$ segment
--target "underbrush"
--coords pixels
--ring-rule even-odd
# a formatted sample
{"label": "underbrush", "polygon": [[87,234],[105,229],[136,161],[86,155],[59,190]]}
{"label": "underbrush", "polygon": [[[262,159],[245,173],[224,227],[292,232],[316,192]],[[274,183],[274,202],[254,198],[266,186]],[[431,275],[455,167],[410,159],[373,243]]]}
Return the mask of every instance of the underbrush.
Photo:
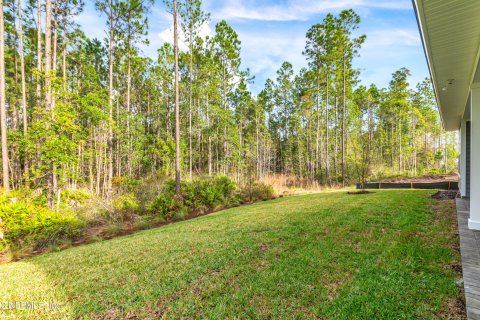
{"label": "underbrush", "polygon": [[60,214],[35,204],[29,204],[23,200],[13,200],[3,195],[0,198],[0,230],[2,234],[0,241],[0,261],[12,258],[16,256],[27,255],[74,241],[84,235],[86,225],[86,221],[72,212],[67,211]]}
{"label": "underbrush", "polygon": [[[259,183],[273,188],[275,194],[279,196],[286,196],[295,194],[299,194],[311,192],[318,192],[342,187],[341,180],[340,178],[335,179],[332,175],[327,181],[326,177],[319,177],[315,178],[308,176],[300,176],[284,174],[277,174],[273,175],[266,175],[259,180]],[[352,184],[355,182],[350,180],[345,182],[348,184]]]}
{"label": "underbrush", "polygon": [[175,190],[175,181],[171,180],[166,182],[163,191],[148,205],[147,210],[150,214],[159,215],[165,218],[165,220],[182,220],[187,213],[204,213],[211,210],[219,210],[223,208],[236,206],[241,203],[241,199],[238,193],[236,193],[236,186],[234,182],[228,178],[223,176],[209,178],[198,178],[188,181],[181,182],[180,196],[177,196]]}
{"label": "underbrush", "polygon": [[243,200],[249,202],[253,202],[269,200],[275,198],[277,193],[275,192],[274,187],[265,183],[261,182],[254,182],[253,184],[245,186],[241,191],[240,195]]}
{"label": "underbrush", "polygon": [[182,181],[180,194],[176,196],[174,180],[162,178],[152,178],[139,182],[117,177],[114,181],[114,197],[109,201],[95,196],[84,190],[65,189],[61,191],[61,204],[53,211],[45,208],[45,197],[40,191],[12,193],[0,196],[0,233],[0,258],[3,262],[41,252],[104,239],[131,233],[137,230],[146,229],[247,203],[271,199],[275,198],[274,188],[266,184],[257,182],[240,187],[228,177],[218,176],[214,177],[202,177]]}

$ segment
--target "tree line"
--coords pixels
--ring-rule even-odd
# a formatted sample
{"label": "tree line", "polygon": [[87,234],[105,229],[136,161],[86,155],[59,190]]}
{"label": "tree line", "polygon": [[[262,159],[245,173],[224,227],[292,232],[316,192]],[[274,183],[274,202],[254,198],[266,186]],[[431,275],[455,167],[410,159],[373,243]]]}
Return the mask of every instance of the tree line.
{"label": "tree line", "polygon": [[198,175],[227,175],[239,182],[280,174],[303,177],[327,185],[343,185],[357,180],[362,174],[413,175],[451,171],[456,164],[455,134],[442,131],[429,78],[412,88],[408,81],[411,72],[405,68],[395,71],[387,89],[362,85],[353,63],[366,39],[366,35],[357,36],[360,18],[353,10],[346,10],[336,15],[330,14],[309,29],[303,54],[309,66],[296,73],[293,65],[286,61],[280,66],[275,79],[267,80],[263,89],[257,96],[249,90],[254,77],[241,63],[241,42],[235,30],[225,21],[217,22],[213,35],[202,37],[199,29],[210,20],[210,15],[202,10],[201,0],[165,1],[166,9],[174,15],[176,35],[180,34],[187,50],[176,53],[178,46],[165,43],[159,48],[155,58],[144,56],[139,47],[148,41],[149,22],[147,17],[153,4],[152,0],[95,0],[95,8],[105,21],[106,39],[90,39],[75,21],[85,6],[81,0],[0,0],[0,113],[2,145],[2,176],[4,189],[40,190],[46,194],[48,206],[53,209],[62,188],[87,188],[93,193],[107,198],[112,196],[114,185],[123,178],[138,179],[155,174],[191,178]]}

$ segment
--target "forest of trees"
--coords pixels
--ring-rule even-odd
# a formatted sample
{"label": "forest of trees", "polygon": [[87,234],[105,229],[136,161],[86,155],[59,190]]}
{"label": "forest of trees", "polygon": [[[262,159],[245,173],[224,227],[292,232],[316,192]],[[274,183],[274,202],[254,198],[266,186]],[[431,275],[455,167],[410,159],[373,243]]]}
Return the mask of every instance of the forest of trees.
{"label": "forest of trees", "polygon": [[290,62],[284,62],[278,69],[276,78],[266,81],[264,88],[258,95],[252,94],[250,86],[255,77],[241,63],[241,42],[235,30],[225,21],[217,22],[212,36],[200,37],[199,29],[211,20],[209,14],[202,11],[201,0],[166,1],[166,7],[172,14],[177,7],[179,32],[188,49],[179,53],[179,123],[175,116],[175,47],[168,43],[162,44],[155,59],[143,55],[139,47],[148,41],[150,0],[96,0],[95,6],[104,23],[106,39],[90,39],[76,22],[84,4],[79,0],[3,0],[0,13],[0,87],[3,189],[42,190],[47,196],[49,208],[53,206],[61,189],[83,187],[102,197],[109,197],[115,181],[121,178],[138,179],[154,174],[175,175],[176,144],[175,127],[179,124],[179,149],[181,176],[186,179],[200,175],[227,175],[239,183],[278,174],[308,178],[324,185],[340,185],[357,181],[362,170],[368,175],[414,175],[449,172],[455,169],[456,149],[456,134],[442,131],[429,78],[415,86],[409,83],[410,72],[406,67],[393,72],[389,88],[362,85],[353,63],[366,39],[366,35],[358,35],[360,17],[351,9],[335,15],[330,14],[308,30],[303,54],[309,66],[297,72]]}

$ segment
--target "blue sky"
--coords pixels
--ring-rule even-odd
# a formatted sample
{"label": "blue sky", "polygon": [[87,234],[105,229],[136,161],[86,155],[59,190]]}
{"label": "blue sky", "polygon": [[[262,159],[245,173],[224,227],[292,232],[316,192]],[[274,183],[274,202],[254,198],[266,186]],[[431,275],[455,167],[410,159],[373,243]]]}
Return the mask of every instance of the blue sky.
{"label": "blue sky", "polygon": [[[216,23],[224,19],[233,27],[242,43],[242,67],[250,69],[255,78],[255,83],[251,85],[252,92],[257,93],[261,90],[267,78],[275,78],[276,72],[284,60],[291,62],[297,71],[307,65],[302,53],[305,43],[305,34],[311,25],[321,22],[327,12],[337,13],[344,9],[352,8],[363,18],[357,34],[367,34],[367,39],[354,63],[361,73],[360,78],[362,84],[368,85],[373,83],[380,87],[386,87],[394,71],[402,67],[410,68],[412,75],[410,82],[412,86],[429,75],[424,55],[411,0],[236,0],[203,0],[203,10],[211,13],[211,21],[202,27],[202,35],[213,34]],[[161,0],[156,0],[149,15],[149,37],[150,45],[141,47],[144,54],[155,58],[157,49],[166,41],[171,42],[173,34],[171,29],[172,19]],[[77,18],[87,36],[92,37],[105,38],[105,18],[94,10],[93,0],[87,0],[84,12]]]}

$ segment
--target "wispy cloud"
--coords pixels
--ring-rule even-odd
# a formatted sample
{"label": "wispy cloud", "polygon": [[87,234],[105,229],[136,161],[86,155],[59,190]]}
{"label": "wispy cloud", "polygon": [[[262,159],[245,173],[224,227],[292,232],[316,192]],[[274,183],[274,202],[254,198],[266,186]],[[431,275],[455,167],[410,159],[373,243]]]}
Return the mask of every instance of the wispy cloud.
{"label": "wispy cloud", "polygon": [[418,30],[413,28],[408,29],[396,28],[388,28],[390,29],[373,30],[368,32],[367,38],[363,48],[368,49],[372,48],[379,49],[388,47],[393,46],[397,47],[400,46],[421,46],[421,41],[419,35]]}
{"label": "wispy cloud", "polygon": [[[203,0],[203,9],[213,15],[210,23],[202,26],[201,36],[214,34],[214,24],[224,18],[237,32],[242,43],[242,68],[249,68],[257,78],[251,88],[256,94],[261,90],[266,79],[276,77],[276,72],[284,60],[292,63],[296,71],[305,66],[307,62],[302,54],[305,44],[305,34],[310,26],[322,20],[324,15],[329,12],[336,13],[343,9],[352,8],[362,17],[362,23],[356,32],[367,35],[367,39],[360,52],[360,57],[355,59],[354,66],[361,69],[360,78],[363,84],[375,83],[379,86],[387,86],[393,72],[400,67],[408,67],[412,72],[412,84],[428,75],[427,69],[411,3],[411,0]],[[173,43],[172,16],[161,1],[157,1],[149,14],[149,45],[138,45],[145,55],[156,60],[158,48],[165,42]],[[85,10],[77,19],[88,37],[105,38],[106,21],[105,17],[96,12],[92,1],[86,1]],[[183,51],[187,50],[184,36],[180,33],[180,47]]]}
{"label": "wispy cloud", "polygon": [[[389,28],[378,30],[369,30],[367,40],[360,50],[360,58],[355,58],[355,67],[361,69],[361,78],[366,84],[375,83],[383,86],[387,85],[392,73],[403,66],[421,69],[423,64],[421,44],[418,33],[415,29]],[[256,86],[261,86],[267,77],[275,78],[275,73],[284,61],[290,61],[297,71],[308,64],[302,53],[305,45],[305,36],[284,30],[283,33],[270,32],[262,33],[240,32],[239,37],[242,41],[242,54],[244,66],[250,67],[253,74],[257,75]],[[414,67],[412,60],[420,60]],[[423,73],[419,78],[423,79]]]}
{"label": "wispy cloud", "polygon": [[412,9],[411,1],[407,0],[320,0],[313,1],[309,0],[289,0],[281,4],[274,3],[264,4],[258,4],[258,1],[246,0],[227,0],[219,10],[215,12],[213,16],[217,19],[238,20],[284,21],[307,20],[317,14],[351,8],[378,9],[405,10]]}
{"label": "wispy cloud", "polygon": [[367,85],[374,82],[377,86],[384,87],[388,86],[392,73],[400,68],[405,67],[411,70],[412,76],[409,80],[412,86],[425,78],[428,74],[428,70],[426,65],[421,42],[418,32],[414,26],[407,26],[404,28],[396,28],[391,26],[387,28],[371,30],[367,33],[367,39],[360,51],[360,57],[355,59],[354,66],[361,69],[361,79],[363,84]]}
{"label": "wispy cloud", "polygon": [[247,56],[251,57],[253,61],[245,61],[250,64],[253,72],[258,72],[270,69],[274,66],[266,61],[275,61],[278,68],[279,66],[278,62],[289,61],[293,63],[301,62],[302,58],[302,54],[301,53],[305,44],[305,38],[302,36],[289,35],[288,33],[278,34],[270,33],[266,34],[258,33],[256,34],[239,32],[239,38],[242,42],[242,52],[245,52]]}
{"label": "wispy cloud", "polygon": [[[157,33],[157,39],[155,40],[160,40],[161,43],[168,43],[173,44],[173,25]],[[213,31],[209,23],[205,23],[198,29],[198,36],[204,38],[207,36],[213,36]],[[188,51],[187,43],[185,35],[179,27],[179,49],[183,51]]]}

